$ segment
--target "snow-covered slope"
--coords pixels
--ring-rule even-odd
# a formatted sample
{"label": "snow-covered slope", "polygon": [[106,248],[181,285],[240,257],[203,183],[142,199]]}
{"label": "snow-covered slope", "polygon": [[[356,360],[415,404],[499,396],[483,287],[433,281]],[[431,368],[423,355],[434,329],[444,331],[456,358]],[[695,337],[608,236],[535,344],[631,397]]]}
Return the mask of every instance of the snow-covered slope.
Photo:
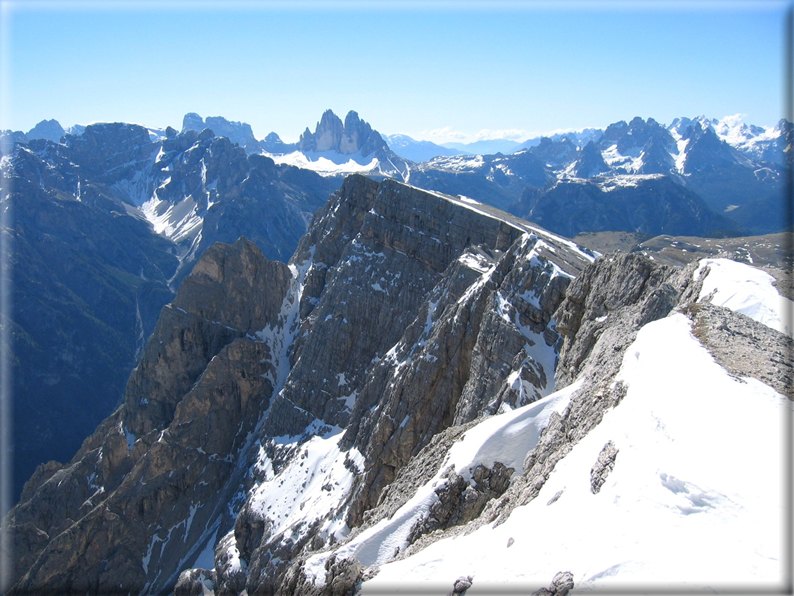
{"label": "snow-covered slope", "polygon": [[761,126],[744,123],[744,114],[735,114],[718,120],[713,118],[710,123],[719,137],[727,143],[749,157],[758,160],[772,160],[782,163],[783,153],[779,150],[783,148],[786,131],[791,126],[785,120],[781,120],[774,126]]}
{"label": "snow-covered slope", "polygon": [[285,154],[271,154],[266,152],[262,153],[273,159],[275,163],[289,165],[313,171],[323,176],[343,176],[355,173],[377,176],[387,176],[402,180],[410,177],[410,168],[403,160],[396,156],[385,156],[381,159],[374,153],[363,155],[360,151],[354,154],[344,154],[334,151],[295,151]]}
{"label": "snow-covered slope", "polygon": [[774,284],[774,277],[763,271],[732,260],[720,258],[721,259],[702,259],[695,275],[703,278],[702,287],[699,297],[700,301],[706,300],[713,304],[726,307],[736,312],[742,313],[767,326],[790,336],[794,335],[791,325],[794,312],[794,302],[779,294]]}
{"label": "snow-covered slope", "polygon": [[[627,351],[618,377],[629,389],[620,405],[605,415],[601,424],[582,440],[556,468],[535,500],[514,510],[508,521],[498,527],[484,526],[469,535],[443,540],[404,560],[381,566],[380,573],[364,586],[363,594],[382,588],[393,590],[402,583],[438,584],[435,593],[445,594],[456,577],[471,575],[474,581],[469,594],[487,594],[495,586],[524,583],[538,589],[560,570],[572,571],[577,588],[696,589],[732,590],[745,585],[755,590],[780,588],[786,563],[782,546],[784,537],[785,417],[792,415],[791,403],[766,386],[752,379],[734,379],[718,365],[692,335],[687,317],[678,314],[647,325]],[[614,469],[597,495],[591,492],[591,470],[603,446],[611,440],[618,450]],[[477,426],[466,434],[467,441],[478,437]],[[752,432],[752,442],[735,440]]]}
{"label": "snow-covered slope", "polygon": [[[525,586],[530,591],[546,585],[558,571],[571,571],[577,589],[681,590],[781,590],[789,562],[785,560],[786,430],[791,428],[792,402],[755,379],[731,377],[692,334],[692,323],[684,314],[677,313],[644,326],[627,350],[615,381],[628,387],[622,401],[558,464],[535,499],[513,511],[504,523],[483,525],[471,533],[443,539],[402,560],[384,564],[380,557],[364,564],[381,563],[377,576],[363,584],[363,593],[409,593],[421,585],[423,593],[445,595],[456,578],[470,576],[474,584],[466,594],[490,594],[496,588]],[[522,460],[533,444],[523,444],[516,455],[514,437],[527,426],[545,427],[549,409],[566,405],[575,383],[535,404],[486,420],[465,433],[451,448],[442,469],[452,464],[459,472],[471,467],[472,455],[485,451],[500,453],[503,461]],[[764,308],[743,308],[751,302],[769,309],[778,308],[767,287],[757,292],[759,272],[746,265],[722,260],[703,262],[694,276],[711,269],[701,296],[709,295],[761,322],[770,321]],[[438,473],[387,523],[379,525],[338,551],[338,556],[378,552],[377,539],[393,551],[400,541],[378,530],[390,527],[427,500],[442,477]],[[596,494],[592,489],[592,471],[602,449],[611,442],[614,447],[613,468]],[[306,563],[321,582],[323,554]],[[728,293],[739,302],[720,299]]]}
{"label": "snow-covered slope", "polygon": [[[431,506],[438,501],[437,490],[448,482],[446,475],[450,467],[470,482],[473,472],[479,464],[491,468],[497,461],[508,467],[519,468],[528,452],[535,446],[552,413],[562,411],[568,403],[571,395],[579,386],[575,384],[565,389],[520,408],[488,419],[468,431],[465,436],[466,440],[460,440],[452,447],[435,475],[417,490],[416,494],[390,517],[362,532],[334,553],[338,557],[356,557],[361,564],[367,566],[382,565],[392,560],[395,554],[409,546],[409,537],[415,525],[430,515]],[[326,581],[325,565],[331,553],[327,552],[310,557],[306,563],[307,574],[320,584]],[[387,579],[387,585],[398,583]]]}

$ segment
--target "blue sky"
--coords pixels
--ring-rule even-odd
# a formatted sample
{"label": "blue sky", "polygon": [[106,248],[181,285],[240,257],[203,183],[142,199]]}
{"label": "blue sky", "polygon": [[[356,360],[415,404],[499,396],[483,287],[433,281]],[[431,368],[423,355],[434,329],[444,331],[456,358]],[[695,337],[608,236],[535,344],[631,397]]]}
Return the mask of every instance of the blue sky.
{"label": "blue sky", "polygon": [[129,121],[153,127],[180,126],[187,111],[248,122],[259,139],[274,130],[286,141],[295,141],[306,126],[313,128],[326,108],[342,116],[352,109],[382,133],[402,133],[439,142],[494,137],[524,138],[552,130],[600,126],[638,116],[668,123],[678,116],[746,114],[747,122],[771,126],[783,115],[783,24],[791,2],[531,2],[431,2],[165,2],[51,2],[2,0],[2,128],[27,131],[42,119],[56,118],[63,126],[94,121]]}

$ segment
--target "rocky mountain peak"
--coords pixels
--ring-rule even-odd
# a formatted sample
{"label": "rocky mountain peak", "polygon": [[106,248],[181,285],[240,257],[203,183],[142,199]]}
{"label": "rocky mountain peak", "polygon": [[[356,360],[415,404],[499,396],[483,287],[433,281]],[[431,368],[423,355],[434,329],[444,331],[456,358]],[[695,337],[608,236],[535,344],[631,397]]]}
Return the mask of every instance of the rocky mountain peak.
{"label": "rocky mountain peak", "polygon": [[56,119],[51,119],[49,120],[43,120],[25,134],[28,140],[41,139],[45,139],[56,143],[60,142],[60,139],[67,133]]}
{"label": "rocky mountain peak", "polygon": [[602,143],[608,141],[615,142],[628,131],[629,125],[624,121],[622,120],[611,124],[606,128],[602,136]]}
{"label": "rocky mountain peak", "polygon": [[300,150],[304,152],[326,151],[333,150],[338,151],[344,125],[341,120],[331,109],[324,111],[320,120],[315,127],[315,132],[311,133],[308,128],[300,138],[298,145]]}
{"label": "rocky mountain peak", "polygon": [[609,126],[604,133],[599,143],[602,149],[606,149],[613,145],[617,145],[618,152],[623,155],[638,154],[653,139],[656,143],[665,147],[669,150],[675,149],[675,142],[669,131],[650,117],[646,121],[639,117],[635,117],[627,124],[623,121]]}
{"label": "rocky mountain peak", "polygon": [[715,171],[721,168],[728,168],[747,161],[739,152],[728,145],[724,140],[720,139],[713,127],[708,122],[701,122],[688,127],[682,138],[689,141],[686,148],[686,159],[684,163],[684,172],[688,174],[696,172],[706,172]]}
{"label": "rocky mountain peak", "polygon": [[297,144],[291,143],[293,144],[284,143],[278,134],[274,132],[270,132],[260,143],[261,147],[267,152],[273,154],[283,154],[291,152],[297,148]]}
{"label": "rocky mountain peak", "polygon": [[574,169],[574,173],[577,177],[588,178],[595,176],[601,173],[609,171],[609,167],[604,160],[602,155],[596,144],[591,140],[585,145],[579,153],[577,163]]}
{"label": "rocky mountain peak", "polygon": [[198,114],[193,112],[189,112],[183,117],[182,132],[189,130],[194,130],[200,132],[204,127],[204,122],[202,117]]}
{"label": "rocky mountain peak", "polygon": [[80,135],[67,134],[64,138],[64,143],[69,147],[69,155],[73,162],[79,165],[86,176],[94,176],[100,181],[110,184],[131,176],[133,171],[140,168],[156,150],[157,144],[152,142],[147,129],[137,124],[117,123],[98,123],[87,126]]}
{"label": "rocky mountain peak", "polygon": [[206,129],[210,129],[217,137],[226,137],[231,141],[241,146],[249,153],[259,151],[259,143],[255,138],[251,127],[248,123],[232,121],[220,116],[203,119],[199,114],[190,112],[183,117],[182,133],[191,130],[201,133]]}
{"label": "rocky mountain peak", "polygon": [[650,137],[643,148],[642,157],[642,165],[640,169],[640,173],[645,174],[667,174],[671,172],[675,166],[673,158],[670,152],[671,147],[668,141],[663,137],[657,135]]}
{"label": "rocky mountain peak", "polygon": [[542,137],[538,145],[530,148],[529,152],[543,162],[557,166],[569,163],[576,154],[576,145],[566,137],[555,140],[549,137]]}
{"label": "rocky mountain peak", "polygon": [[305,152],[320,152],[331,151],[346,155],[358,154],[369,155],[374,153],[379,149],[388,149],[388,144],[369,124],[359,118],[358,114],[354,111],[348,112],[344,122],[330,109],[324,112],[313,133],[307,128],[300,138],[298,145],[299,150]]}

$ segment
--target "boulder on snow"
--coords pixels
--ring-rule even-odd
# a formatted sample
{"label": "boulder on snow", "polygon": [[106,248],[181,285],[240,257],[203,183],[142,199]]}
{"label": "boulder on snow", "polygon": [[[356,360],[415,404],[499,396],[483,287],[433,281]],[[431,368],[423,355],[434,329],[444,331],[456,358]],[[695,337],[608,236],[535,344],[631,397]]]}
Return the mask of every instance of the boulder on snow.
{"label": "boulder on snow", "polygon": [[610,439],[604,446],[599,454],[596,462],[591,470],[591,492],[596,495],[599,492],[607,477],[614,467],[618,450]]}
{"label": "boulder on snow", "polygon": [[465,594],[467,590],[471,587],[472,583],[472,576],[460,576],[454,583],[453,587],[453,591],[448,594],[448,596],[456,596]]}
{"label": "boulder on snow", "polygon": [[566,596],[568,593],[574,586],[573,576],[571,572],[567,571],[565,572],[558,572],[552,580],[551,585],[547,588],[542,588],[532,593],[532,596]]}

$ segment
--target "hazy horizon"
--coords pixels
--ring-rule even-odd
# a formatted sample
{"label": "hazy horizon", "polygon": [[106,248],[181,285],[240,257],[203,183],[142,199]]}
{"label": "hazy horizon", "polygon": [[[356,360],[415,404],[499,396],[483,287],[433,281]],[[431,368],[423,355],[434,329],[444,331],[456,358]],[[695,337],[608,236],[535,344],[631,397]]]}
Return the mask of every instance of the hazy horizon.
{"label": "hazy horizon", "polygon": [[771,127],[784,116],[784,26],[790,2],[532,2],[322,2],[167,2],[55,2],[2,0],[3,129],[28,131],[41,120],[55,118],[65,127],[97,121],[134,122],[155,128],[180,127],[185,112],[250,123],[257,139],[275,131],[286,142],[295,142],[306,127],[312,129],[327,108],[342,117],[352,109],[383,134],[401,134],[438,143],[503,138],[519,141],[560,130],[599,127],[638,116],[667,124],[677,117],[744,115],[747,123]]}

